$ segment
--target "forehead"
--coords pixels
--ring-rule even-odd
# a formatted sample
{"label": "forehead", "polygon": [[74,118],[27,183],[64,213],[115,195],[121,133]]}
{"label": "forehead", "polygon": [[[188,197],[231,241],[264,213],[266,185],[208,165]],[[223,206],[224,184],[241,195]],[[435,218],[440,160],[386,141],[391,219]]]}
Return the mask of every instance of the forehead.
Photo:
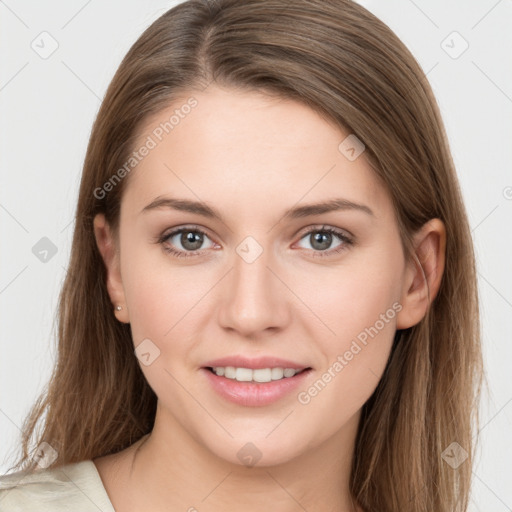
{"label": "forehead", "polygon": [[194,91],[179,98],[166,108],[148,118],[140,130],[135,149],[145,146],[149,148],[133,170],[123,200],[126,209],[139,211],[158,196],[166,194],[215,204],[221,210],[229,209],[243,216],[247,213],[262,213],[276,206],[279,210],[297,203],[339,197],[358,202],[371,203],[376,210],[389,208],[390,201],[379,178],[375,174],[363,152],[357,159],[347,158],[345,139],[353,136],[305,105],[290,99],[271,97],[260,92],[225,89],[212,85],[203,92]]}

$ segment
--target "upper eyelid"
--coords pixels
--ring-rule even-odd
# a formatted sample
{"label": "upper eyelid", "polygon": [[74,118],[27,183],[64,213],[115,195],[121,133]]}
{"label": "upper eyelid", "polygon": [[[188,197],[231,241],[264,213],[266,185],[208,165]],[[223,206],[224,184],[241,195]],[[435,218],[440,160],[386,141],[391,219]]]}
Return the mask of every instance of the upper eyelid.
{"label": "upper eyelid", "polygon": [[194,231],[199,232],[208,236],[213,242],[215,237],[212,237],[209,233],[207,229],[197,226],[192,225],[190,226],[186,225],[184,226],[171,229],[169,232],[165,233],[160,237],[163,239],[168,239],[173,236],[184,231]]}
{"label": "upper eyelid", "polygon": [[331,230],[337,232],[338,234],[346,236],[348,238],[354,238],[354,236],[351,232],[346,229],[333,226],[326,224],[315,224],[317,225],[310,226],[306,228],[300,230],[294,235],[297,236],[302,233],[301,238],[311,232],[319,231],[318,232]]}

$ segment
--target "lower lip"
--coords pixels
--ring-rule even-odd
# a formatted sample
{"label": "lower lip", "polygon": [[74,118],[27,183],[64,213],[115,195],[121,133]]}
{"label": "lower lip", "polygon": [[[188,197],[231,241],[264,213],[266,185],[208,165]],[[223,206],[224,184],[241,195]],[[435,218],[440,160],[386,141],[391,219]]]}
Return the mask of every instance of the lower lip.
{"label": "lower lip", "polygon": [[201,371],[204,372],[214,390],[222,397],[231,402],[239,405],[253,407],[269,405],[275,402],[289,394],[300,386],[308,376],[312,369],[305,370],[295,376],[265,383],[247,382],[240,382],[236,380],[218,376],[208,369],[202,367]]}

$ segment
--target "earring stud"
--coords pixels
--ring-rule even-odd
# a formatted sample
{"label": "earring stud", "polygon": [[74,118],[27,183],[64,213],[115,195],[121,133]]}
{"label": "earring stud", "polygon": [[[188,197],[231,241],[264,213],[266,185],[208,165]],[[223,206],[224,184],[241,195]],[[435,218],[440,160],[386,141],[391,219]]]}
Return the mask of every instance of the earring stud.
{"label": "earring stud", "polygon": [[118,305],[118,307],[117,305],[115,309],[118,311],[121,311],[122,310],[122,306]]}

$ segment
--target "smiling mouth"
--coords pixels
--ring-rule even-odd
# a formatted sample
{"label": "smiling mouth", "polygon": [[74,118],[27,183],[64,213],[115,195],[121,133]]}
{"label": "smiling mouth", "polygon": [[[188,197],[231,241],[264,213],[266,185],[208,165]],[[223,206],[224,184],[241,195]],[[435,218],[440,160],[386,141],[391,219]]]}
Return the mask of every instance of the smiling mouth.
{"label": "smiling mouth", "polygon": [[286,368],[280,367],[252,369],[241,367],[235,367],[229,366],[225,367],[218,366],[205,368],[217,376],[241,382],[266,383],[291,378],[301,373],[311,369],[310,367],[301,369]]}

